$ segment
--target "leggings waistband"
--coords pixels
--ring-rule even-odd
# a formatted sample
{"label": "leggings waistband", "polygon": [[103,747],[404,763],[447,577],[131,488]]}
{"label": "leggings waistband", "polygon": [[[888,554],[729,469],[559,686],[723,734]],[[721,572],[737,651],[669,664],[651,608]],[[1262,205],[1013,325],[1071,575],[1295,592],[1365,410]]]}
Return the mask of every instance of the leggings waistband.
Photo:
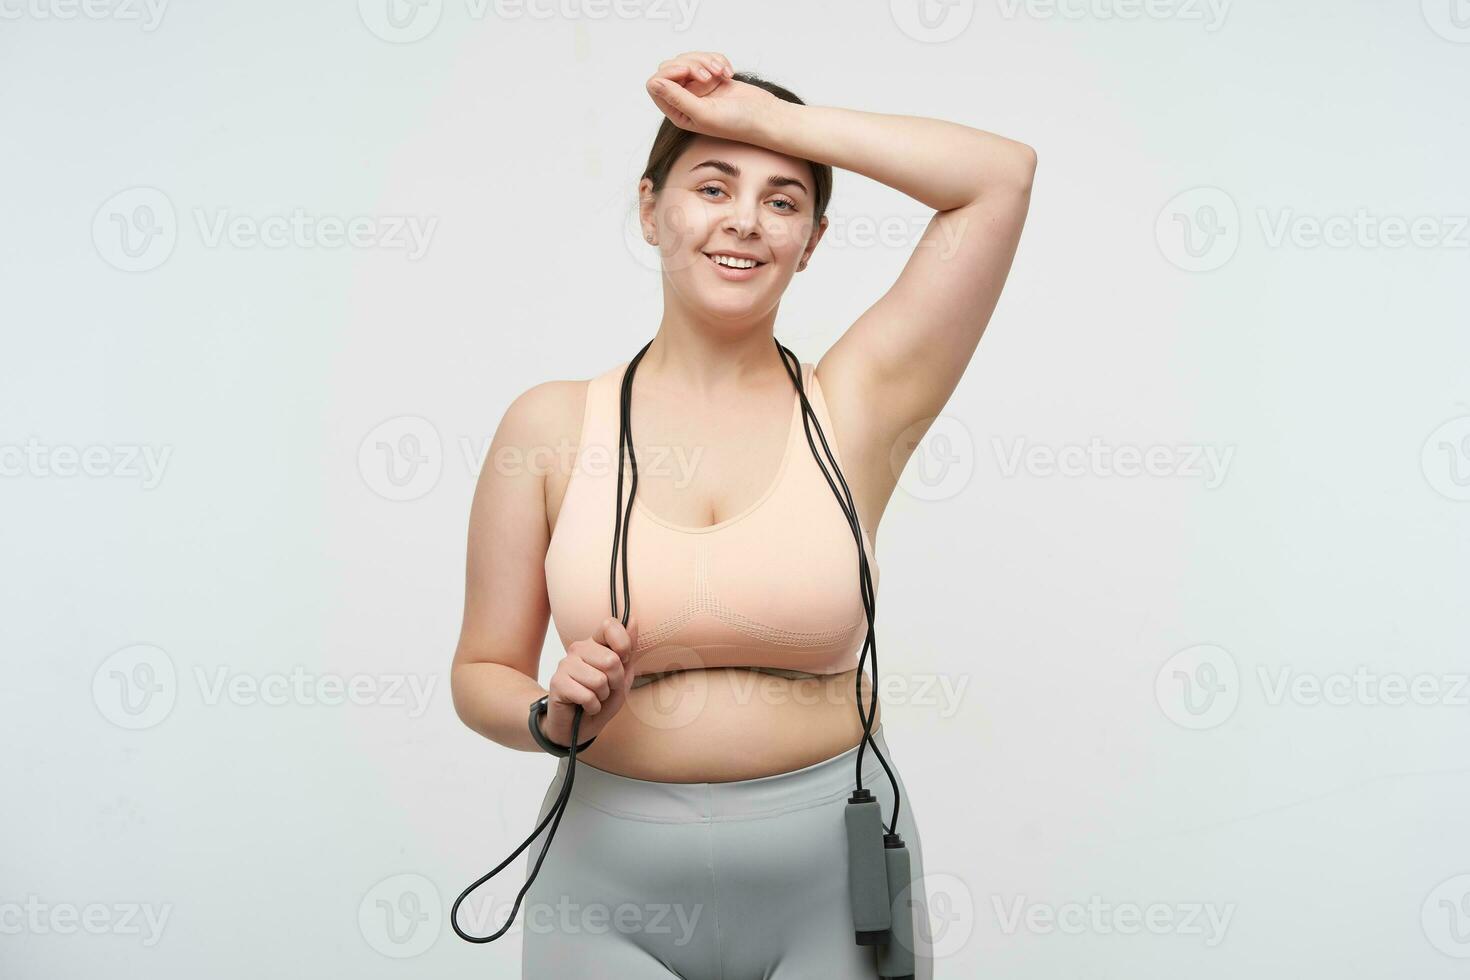
{"label": "leggings waistband", "polygon": [[[767,816],[846,798],[855,788],[856,760],[861,742],[842,753],[799,769],[750,779],[718,782],[669,782],[639,779],[599,769],[579,761],[571,792],[573,799],[614,815],[657,822],[705,822]],[[863,785],[870,789],[887,777],[870,744],[863,751]],[[897,768],[881,732],[881,724],[873,729],[870,736],[898,777]],[[569,760],[561,758],[553,787],[562,786]]]}

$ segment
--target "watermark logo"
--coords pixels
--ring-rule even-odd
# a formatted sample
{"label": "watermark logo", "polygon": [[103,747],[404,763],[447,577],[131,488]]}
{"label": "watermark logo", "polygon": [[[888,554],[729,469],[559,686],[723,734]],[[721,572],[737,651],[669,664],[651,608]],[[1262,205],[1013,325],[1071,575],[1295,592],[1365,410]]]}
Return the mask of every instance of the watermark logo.
{"label": "watermark logo", "polygon": [[916,951],[925,952],[935,961],[958,954],[968,943],[974,931],[977,917],[973,895],[964,880],[951,873],[927,873],[916,879],[899,894],[899,908],[911,898],[916,909],[915,926]]}
{"label": "watermark logo", "polygon": [[1411,217],[1396,214],[1378,215],[1360,206],[1350,214],[1337,214],[1324,217],[1299,213],[1291,208],[1282,208],[1274,215],[1266,208],[1257,208],[1257,216],[1265,243],[1271,248],[1280,248],[1288,244],[1303,249],[1323,247],[1338,249],[1396,249],[1408,246],[1424,249],[1444,248],[1460,250],[1470,248],[1470,215],[1422,215]]}
{"label": "watermark logo", "polygon": [[1470,43],[1470,0],[1421,0],[1421,9],[1426,23],[1440,37],[1455,43]]}
{"label": "watermark logo", "polygon": [[419,416],[399,416],[383,422],[366,435],[359,446],[358,468],[364,482],[373,492],[390,501],[407,501],[421,498],[435,488],[440,478],[443,466],[443,449],[439,432],[431,422]]}
{"label": "watermark logo", "polygon": [[337,707],[343,705],[407,708],[408,717],[418,719],[427,710],[438,677],[434,675],[356,673],[348,676],[311,673],[298,665],[288,673],[268,673],[260,676],[235,672],[222,665],[208,672],[202,666],[195,666],[193,673],[204,704],[213,707],[225,702],[242,707],[261,705],[276,707],[288,705]]}
{"label": "watermark logo", "polygon": [[360,932],[370,947],[382,955],[393,958],[408,958],[420,955],[433,946],[440,933],[442,918],[442,903],[437,888],[429,879],[417,874],[399,874],[381,880],[365,894],[359,906],[358,921]]}
{"label": "watermark logo", "polygon": [[202,244],[211,250],[225,244],[237,249],[263,248],[336,249],[345,247],[403,252],[408,261],[416,261],[426,255],[439,218],[413,215],[357,215],[315,214],[296,206],[288,212],[263,216],[236,212],[228,208],[194,208],[191,213]]}
{"label": "watermark logo", "polygon": [[68,21],[80,18],[92,21],[114,21],[122,23],[137,23],[143,32],[150,33],[156,30],[162,21],[169,0],[3,0],[0,4],[0,21],[18,21],[24,19],[39,21]]}
{"label": "watermark logo", "polygon": [[[850,682],[835,686],[827,676],[797,677],[776,676],[756,670],[733,672],[730,676],[716,675],[713,681],[698,669],[704,662],[693,649],[669,643],[656,647],[659,663],[656,670],[639,669],[640,676],[661,675],[633,690],[651,687],[642,697],[629,697],[628,706],[643,723],[663,731],[679,729],[697,721],[707,702],[710,684],[726,683],[735,703],[741,704],[814,706],[820,704],[839,706],[852,703],[854,691]],[[946,719],[956,716],[963,705],[972,676],[968,674],[887,672],[878,681],[880,701],[886,708],[901,705],[923,708],[927,717]],[[864,674],[862,702],[865,706],[871,698],[872,686]]]}
{"label": "watermark logo", "polygon": [[948,261],[958,253],[969,230],[970,218],[962,218],[933,226],[931,237],[924,236],[931,231],[933,212],[912,214],[851,214],[832,216],[822,239],[822,248],[827,251],[879,249],[897,251],[932,250],[942,261]]}
{"label": "watermark logo", "polygon": [[71,935],[81,932],[96,935],[139,936],[142,947],[153,948],[158,944],[173,909],[172,903],[163,904],[123,902],[110,904],[94,902],[81,905],[67,902],[47,903],[35,895],[29,895],[25,902],[0,902],[0,935]]}
{"label": "watermark logo", "polygon": [[[417,261],[427,253],[439,218],[414,215],[360,215],[316,214],[298,206],[285,212],[262,215],[240,212],[229,207],[207,208],[194,206],[186,212],[203,248],[265,249],[375,249],[403,252],[408,261]],[[140,186],[122,190],[104,202],[93,217],[92,238],[98,255],[111,266],[125,272],[143,272],[158,268],[172,255],[184,225],[167,194],[156,188]]]}
{"label": "watermark logo", "polygon": [[1460,874],[1443,881],[1432,890],[1426,898],[1421,909],[1421,924],[1426,937],[1434,948],[1448,956],[1460,959],[1470,958],[1470,874]]}
{"label": "watermark logo", "polygon": [[91,445],[80,447],[67,444],[49,445],[30,436],[25,444],[0,444],[0,477],[69,478],[80,476],[97,478],[138,479],[143,490],[153,490],[160,484],[174,447],[166,444],[158,447],[137,444]]}
{"label": "watermark logo", "polygon": [[1421,467],[1425,478],[1431,488],[1448,499],[1461,502],[1470,500],[1470,416],[1463,416],[1444,423],[1434,430],[1425,441],[1421,454]]}
{"label": "watermark logo", "polygon": [[940,415],[914,423],[905,430],[894,443],[890,460],[891,467],[902,461],[903,467],[898,473],[897,485],[909,495],[919,500],[930,502],[951,499],[964,490],[974,476],[976,457],[974,441],[967,427],[956,416]]}
{"label": "watermark logo", "polygon": [[1182,727],[1193,730],[1202,730],[1217,727],[1229,719],[1239,703],[1241,685],[1237,663],[1227,650],[1212,644],[1201,644],[1176,652],[1162,666],[1155,677],[1155,697],[1165,716]]}
{"label": "watermark logo", "polygon": [[942,43],[953,39],[965,31],[973,19],[975,11],[975,0],[890,0],[890,16],[899,30],[907,36],[922,43]]}
{"label": "watermark logo", "polygon": [[[496,473],[509,477],[533,475],[542,476],[552,472],[570,472],[573,468],[595,478],[617,473],[619,453],[616,448],[588,439],[579,446],[566,438],[555,445],[502,446],[490,460],[489,450],[493,437],[477,441],[473,437],[459,436],[458,442],[466,473],[478,476],[489,459]],[[637,447],[638,471],[640,478],[670,476],[676,489],[690,485],[705,451],[704,445],[696,445],[690,449],[680,445],[649,443]],[[622,461],[625,472],[631,477],[631,465],[625,448]]]}
{"label": "watermark logo", "polygon": [[[439,679],[438,675],[356,673],[345,676],[329,673],[313,673],[298,665],[288,671],[255,675],[234,671],[222,664],[210,670],[196,664],[191,672],[201,704],[212,708],[225,703],[239,707],[268,706],[336,707],[346,705],[405,709],[410,718],[418,719],[426,712]],[[171,657],[161,648],[148,644],[137,644],[117,651],[105,659],[94,674],[92,686],[94,704],[105,718],[120,727],[133,730],[151,728],[163,722],[173,710],[183,685]]]}
{"label": "watermark logo", "polygon": [[[1378,671],[1360,663],[1351,671],[1320,673],[1298,670],[1289,665],[1273,667],[1257,665],[1254,673],[1262,705],[1273,709],[1288,705],[1306,708],[1337,707],[1470,707],[1470,673],[1449,673]],[[1219,646],[1204,644],[1175,653],[1164,665],[1155,678],[1156,698],[1166,717],[1185,728],[1204,729],[1217,727],[1229,719],[1242,697],[1245,685],[1233,657]]]}
{"label": "watermark logo", "polygon": [[1240,244],[1241,226],[1239,211],[1232,197],[1221,188],[1204,186],[1184,191],[1165,204],[1156,221],[1156,242],[1165,258],[1178,267],[1193,272],[1211,271],[1223,267],[1235,254]]}
{"label": "watermark logo", "polygon": [[1012,20],[1023,14],[1029,18],[1039,20],[1062,19],[1066,20],[1129,21],[1144,19],[1158,21],[1200,22],[1207,33],[1216,32],[1223,26],[1230,7],[1230,0],[999,0],[1002,18]]}
{"label": "watermark logo", "polygon": [[991,898],[1002,933],[1013,935],[1024,928],[1026,932],[1043,935],[1058,933],[1069,935],[1134,935],[1143,932],[1159,936],[1200,937],[1207,948],[1214,948],[1224,941],[1236,904],[1154,902],[1145,906],[1132,902],[1111,903],[1094,894],[1086,901],[1056,904],[1030,901],[1022,894],[1007,902],[997,895]]}
{"label": "watermark logo", "polygon": [[426,37],[437,27],[443,13],[443,0],[358,0],[359,15],[369,31],[384,41],[397,44],[416,42]]}
{"label": "watermark logo", "polygon": [[[493,16],[499,22],[522,20],[541,21],[602,21],[610,18],[664,22],[676,33],[686,31],[692,23],[698,6],[698,0],[465,0],[462,15],[471,22],[481,22]],[[433,32],[442,18],[444,7],[443,0],[358,0],[359,16],[369,31],[382,40],[396,44],[412,43],[423,39]]]}
{"label": "watermark logo", "polygon": [[668,943],[677,949],[687,946],[693,939],[697,925],[704,911],[704,903],[694,904],[657,902],[640,905],[632,902],[623,902],[613,906],[599,902],[576,902],[566,895],[560,895],[556,903],[534,902],[526,905],[524,929],[532,933],[561,935],[586,934],[604,935],[610,932],[669,936]]}
{"label": "watermark logo", "polygon": [[172,711],[178,695],[177,673],[171,659],[164,650],[149,644],[137,644],[116,651],[105,659],[94,674],[92,687],[94,703],[105,719],[124,729],[137,730],[149,728],[162,722]]}
{"label": "watermark logo", "polygon": [[1397,672],[1378,673],[1361,664],[1351,673],[1337,672],[1324,675],[1295,671],[1290,667],[1281,667],[1273,673],[1262,665],[1256,669],[1266,704],[1275,707],[1288,702],[1300,706],[1399,706],[1404,705],[1470,707],[1470,674],[1440,674],[1424,673],[1409,675]]}
{"label": "watermark logo", "polygon": [[624,669],[635,671],[642,675],[670,673],[630,688],[626,706],[641,723],[660,731],[671,731],[685,728],[699,719],[708,701],[709,679],[702,669],[707,664],[694,648],[677,644],[665,643],[634,654],[634,659],[639,660],[656,651],[659,663],[656,671],[632,662]]}
{"label": "watermark logo", "polygon": [[92,229],[93,242],[98,253],[109,265],[126,272],[148,271],[162,265],[173,252],[178,238],[178,223],[174,207],[166,194],[157,188],[140,186],[120,191],[102,204],[94,215]]}
{"label": "watermark logo", "polygon": [[[1303,214],[1292,208],[1257,207],[1254,211],[1264,246],[1270,249],[1363,249],[1372,250],[1405,248],[1462,250],[1470,249],[1470,215],[1422,215],[1376,214],[1362,206],[1349,213],[1323,215]],[[1156,222],[1156,240],[1166,260],[1190,273],[1219,269],[1233,257],[1241,244],[1243,221],[1234,200],[1220,188],[1200,187],[1178,194],[1163,207]]]}
{"label": "watermark logo", "polygon": [[1112,446],[1093,436],[1086,446],[1071,444],[1058,448],[1040,444],[1029,444],[1018,436],[1008,449],[999,437],[992,437],[992,443],[1003,477],[1013,477],[1023,470],[1032,477],[1064,476],[1181,478],[1201,480],[1205,489],[1216,489],[1223,483],[1236,447],[1231,445],[1221,447],[1186,444],[1139,446],[1128,444]]}

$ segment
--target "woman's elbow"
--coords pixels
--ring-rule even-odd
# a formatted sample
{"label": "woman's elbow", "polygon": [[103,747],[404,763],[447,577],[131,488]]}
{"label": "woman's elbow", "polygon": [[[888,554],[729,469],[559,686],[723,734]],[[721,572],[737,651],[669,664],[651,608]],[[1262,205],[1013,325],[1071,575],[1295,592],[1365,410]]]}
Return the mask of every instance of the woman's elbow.
{"label": "woman's elbow", "polygon": [[1032,147],[1023,143],[1017,143],[1013,154],[1014,158],[1006,169],[1006,185],[1022,192],[1029,193],[1032,187],[1037,164],[1037,151]]}

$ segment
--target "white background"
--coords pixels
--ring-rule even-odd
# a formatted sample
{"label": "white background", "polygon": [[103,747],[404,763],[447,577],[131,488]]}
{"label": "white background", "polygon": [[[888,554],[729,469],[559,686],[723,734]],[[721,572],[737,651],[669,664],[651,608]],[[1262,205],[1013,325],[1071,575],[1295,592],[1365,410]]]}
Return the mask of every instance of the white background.
{"label": "white background", "polygon": [[[8,977],[518,977],[520,927],[490,947],[462,944],[445,922],[452,898],[529,834],[553,761],[487,743],[454,717],[447,672],[462,613],[465,524],[480,454],[510,400],[541,380],[589,377],[636,353],[660,319],[659,279],[630,221],[637,179],[660,117],[642,87],[660,59],[712,49],[820,104],[951,119],[1030,143],[1040,155],[1029,219],[1009,284],[969,371],[896,491],[877,535],[882,676],[948,686],[886,707],[884,730],[920,821],[944,977],[1462,977],[1470,962],[1470,717],[1464,600],[1470,580],[1469,192],[1470,11],[1462,0],[1245,2],[964,2],[917,11],[904,2],[496,7],[432,0],[387,19],[387,0],[235,3],[0,0],[0,464],[0,650],[0,972]],[[839,170],[827,239],[787,293],[776,336],[812,362],[894,281],[931,212],[889,188]],[[291,213],[378,229],[356,247],[309,235],[274,245],[210,234],[220,219],[247,231]],[[1095,460],[1065,474],[1044,463],[1093,444],[1108,452],[1157,447],[1163,467],[1131,477]],[[368,703],[322,703],[318,687],[273,688],[296,671],[309,683],[364,684]],[[509,870],[476,897],[508,905],[520,883]],[[432,229],[414,255],[388,219]],[[1130,907],[1164,924],[1124,934]],[[1419,242],[1384,244],[1415,219]],[[548,635],[543,683],[561,652]],[[1337,245],[1311,236],[1338,220]]]}

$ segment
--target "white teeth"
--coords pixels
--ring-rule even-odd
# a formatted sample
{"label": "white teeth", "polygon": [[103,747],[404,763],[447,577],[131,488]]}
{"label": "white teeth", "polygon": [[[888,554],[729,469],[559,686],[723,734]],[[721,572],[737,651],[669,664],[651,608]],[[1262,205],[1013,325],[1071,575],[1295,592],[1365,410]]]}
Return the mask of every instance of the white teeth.
{"label": "white teeth", "polygon": [[743,269],[754,268],[757,264],[754,260],[737,258],[721,255],[715,255],[711,257],[715,263],[729,267]]}

